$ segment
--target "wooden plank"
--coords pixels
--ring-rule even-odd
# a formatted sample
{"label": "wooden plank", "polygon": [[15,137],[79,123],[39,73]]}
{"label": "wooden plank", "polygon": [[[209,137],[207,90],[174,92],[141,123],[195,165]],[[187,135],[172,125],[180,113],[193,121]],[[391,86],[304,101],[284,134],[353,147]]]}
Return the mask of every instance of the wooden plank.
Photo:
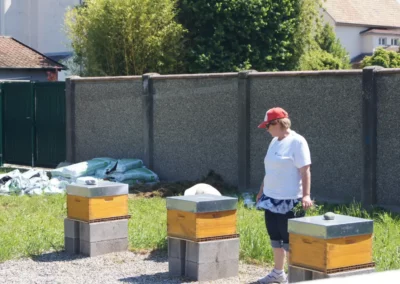
{"label": "wooden plank", "polygon": [[236,210],[230,210],[228,211],[215,212],[201,213],[197,213],[196,224],[196,238],[201,238],[212,237],[236,234],[237,222]]}
{"label": "wooden plank", "polygon": [[372,262],[372,234],[331,239],[322,239],[294,234],[290,234],[290,254],[289,258],[290,264],[314,269],[325,272],[329,269],[334,269],[370,263]]}
{"label": "wooden plank", "polygon": [[185,239],[191,239],[195,238],[196,227],[196,216],[194,213],[181,211],[177,210],[167,210],[167,232],[168,236],[184,238]]}
{"label": "wooden plank", "polygon": [[118,196],[98,197],[89,199],[89,219],[92,220],[106,218],[121,216],[125,216],[128,215],[128,195],[122,195]]}
{"label": "wooden plank", "polygon": [[79,196],[67,195],[67,210],[69,218],[74,219],[85,221],[89,221],[99,219],[116,217],[128,215],[128,195],[101,197],[88,198]]}
{"label": "wooden plank", "polygon": [[328,240],[327,245],[327,254],[328,258],[327,263],[327,269],[332,269],[344,267],[364,264],[371,263],[373,259],[372,252],[372,234],[359,236]]}
{"label": "wooden plank", "polygon": [[192,240],[197,240],[197,239],[230,235],[236,234],[236,210],[218,212],[196,213],[174,210],[167,210],[167,230],[168,236]]}
{"label": "wooden plank", "polygon": [[88,198],[80,197],[82,196],[67,195],[67,212],[68,218],[80,220],[88,220],[89,218],[89,202]]}
{"label": "wooden plank", "polygon": [[326,268],[326,244],[324,240],[305,236],[294,234],[290,234],[289,242],[290,244],[290,250],[289,259],[290,265],[296,265],[301,267],[305,267],[315,269],[323,272]]}

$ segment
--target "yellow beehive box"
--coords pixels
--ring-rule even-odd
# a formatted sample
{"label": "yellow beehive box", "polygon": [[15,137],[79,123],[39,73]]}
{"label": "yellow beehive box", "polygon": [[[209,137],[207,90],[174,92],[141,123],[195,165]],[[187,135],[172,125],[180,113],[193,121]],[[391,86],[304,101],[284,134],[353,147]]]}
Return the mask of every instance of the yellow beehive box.
{"label": "yellow beehive box", "polygon": [[72,184],[67,187],[67,214],[68,218],[89,222],[94,220],[114,218],[119,217],[123,217],[128,215],[128,185],[103,181],[95,185],[84,185]]}
{"label": "yellow beehive box", "polygon": [[202,239],[233,236],[237,234],[237,198],[209,195],[194,195],[192,196],[171,197],[167,198],[167,232],[168,236],[195,241]]}
{"label": "yellow beehive box", "polygon": [[319,216],[290,219],[288,224],[289,234],[289,245],[290,249],[289,264],[295,266],[311,269],[326,273],[332,273],[336,271],[354,269],[373,266],[372,244],[373,236],[373,221],[369,220],[341,215],[333,215],[335,219],[329,220],[325,219],[324,216]]}

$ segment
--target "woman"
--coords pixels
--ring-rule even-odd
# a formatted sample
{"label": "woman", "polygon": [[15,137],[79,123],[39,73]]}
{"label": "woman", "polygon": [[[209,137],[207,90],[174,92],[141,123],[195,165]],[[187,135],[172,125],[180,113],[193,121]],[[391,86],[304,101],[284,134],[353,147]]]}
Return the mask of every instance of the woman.
{"label": "woman", "polygon": [[284,271],[285,256],[289,257],[289,236],[287,228],[288,224],[288,219],[298,217],[295,213],[293,209],[299,202],[305,210],[313,205],[310,195],[310,189],[311,175],[310,171],[311,159],[308,144],[305,138],[290,129],[291,123],[287,112],[281,108],[278,107],[268,110],[262,123],[257,127],[266,129],[273,138],[270,144],[264,160],[265,170],[265,176],[259,192],[257,196],[257,208],[265,210],[265,221],[274,255],[274,269],[266,276],[258,280],[259,283],[287,283],[287,277]]}

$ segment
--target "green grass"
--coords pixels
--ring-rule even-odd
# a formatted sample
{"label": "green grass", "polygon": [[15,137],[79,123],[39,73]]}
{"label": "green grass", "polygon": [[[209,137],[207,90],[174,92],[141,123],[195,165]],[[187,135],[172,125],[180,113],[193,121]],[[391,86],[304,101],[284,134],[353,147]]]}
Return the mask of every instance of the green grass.
{"label": "green grass", "polygon": [[0,167],[0,174],[2,174],[10,172],[16,169],[14,168],[10,168]]}
{"label": "green grass", "polygon": [[[0,262],[19,257],[36,255],[51,250],[63,250],[63,220],[66,216],[66,209],[65,196],[61,195],[55,196],[16,197],[10,196],[0,196]],[[309,215],[320,215],[328,211],[357,217],[374,218],[374,260],[379,271],[385,270],[400,269],[400,217],[381,210],[370,212],[364,210],[357,204],[351,204],[346,206],[334,206],[330,205],[320,206],[316,209],[307,213]],[[157,249],[166,250],[166,212],[165,199],[159,198],[142,198],[129,200],[129,211],[132,217],[129,221],[129,242],[131,250],[148,250]],[[241,199],[238,206],[238,227],[241,245],[240,258],[248,263],[271,264],[273,257],[265,227],[262,211],[245,208]]]}

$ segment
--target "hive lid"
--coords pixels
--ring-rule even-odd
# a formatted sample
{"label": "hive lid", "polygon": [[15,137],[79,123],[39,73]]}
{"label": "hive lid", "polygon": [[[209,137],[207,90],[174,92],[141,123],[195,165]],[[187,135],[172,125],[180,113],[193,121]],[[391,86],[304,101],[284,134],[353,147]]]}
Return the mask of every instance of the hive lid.
{"label": "hive lid", "polygon": [[100,181],[95,185],[83,185],[74,183],[66,186],[66,190],[68,195],[72,195],[86,197],[90,198],[91,197],[111,196],[124,195],[128,194],[129,188],[127,184],[118,183],[106,181]]}
{"label": "hive lid", "polygon": [[325,220],[324,215],[318,216],[308,217],[289,219],[288,224],[288,231],[290,233],[308,236],[325,239],[339,238],[344,237],[371,234],[373,233],[373,221],[368,219],[359,218],[338,214],[334,214],[334,220]]}
{"label": "hive lid", "polygon": [[202,194],[200,195],[183,196],[171,197],[167,197],[166,203],[168,210],[177,210],[196,213],[213,212],[233,210],[237,210],[237,205],[238,199],[231,197]]}

